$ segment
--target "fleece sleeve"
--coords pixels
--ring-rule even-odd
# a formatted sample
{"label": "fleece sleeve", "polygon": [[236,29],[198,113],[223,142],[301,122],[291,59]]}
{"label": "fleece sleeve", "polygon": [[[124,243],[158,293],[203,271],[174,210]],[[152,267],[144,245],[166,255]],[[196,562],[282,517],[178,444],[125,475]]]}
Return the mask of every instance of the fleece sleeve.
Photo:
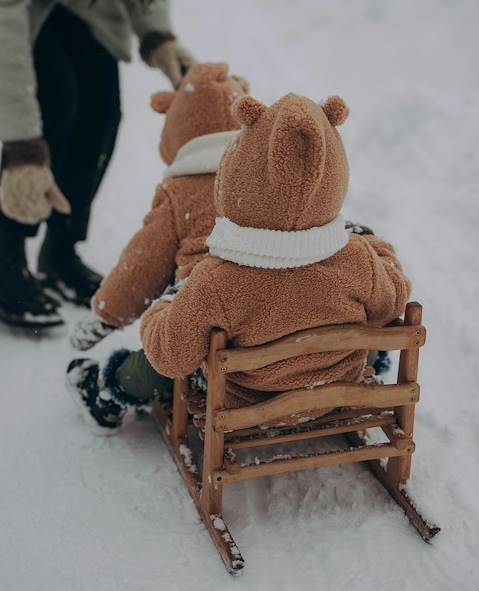
{"label": "fleece sleeve", "polygon": [[142,39],[147,33],[155,31],[164,32],[171,32],[170,0],[151,0],[149,3],[142,0],[123,0],[129,13],[133,28],[138,37]]}
{"label": "fleece sleeve", "polygon": [[36,96],[36,79],[33,66],[29,12],[30,1],[22,0],[0,0],[0,140],[5,141],[25,140],[40,137],[42,133],[40,111]]}
{"label": "fleece sleeve", "polygon": [[173,277],[175,269],[175,257],[178,246],[178,241],[174,213],[170,200],[166,191],[160,186],[157,190],[152,209],[145,218],[143,227],[135,234],[123,251],[117,264],[104,280],[93,298],[92,305],[95,312],[105,323],[117,327],[121,327],[130,323],[139,318],[144,311],[164,290]]}
{"label": "fleece sleeve", "polygon": [[397,318],[403,314],[411,292],[411,284],[405,275],[392,245],[381,240],[375,236],[364,236],[369,252],[372,270],[372,288],[369,298],[365,303],[368,322],[376,326],[383,326]]}
{"label": "fleece sleeve", "polygon": [[220,301],[214,287],[214,278],[208,271],[209,260],[207,259],[196,266],[183,288],[171,303],[160,302],[149,309],[143,317],[141,329],[142,344],[149,361],[158,372],[172,378],[185,376],[195,371],[201,364],[208,354],[211,330],[215,327],[223,328],[229,334],[229,325]]}

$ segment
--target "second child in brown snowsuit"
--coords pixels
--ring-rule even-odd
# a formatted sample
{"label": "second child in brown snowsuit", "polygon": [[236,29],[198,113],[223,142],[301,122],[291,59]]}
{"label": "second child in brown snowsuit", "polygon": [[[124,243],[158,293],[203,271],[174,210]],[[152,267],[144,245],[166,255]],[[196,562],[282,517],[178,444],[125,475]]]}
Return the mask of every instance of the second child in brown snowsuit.
{"label": "second child in brown snowsuit", "polygon": [[[92,301],[95,318],[79,324],[72,336],[72,345],[85,351],[116,328],[121,328],[135,321],[164,290],[170,283],[179,284],[187,278],[193,268],[207,253],[205,241],[214,226],[215,212],[213,199],[215,175],[225,148],[238,133],[239,125],[231,114],[231,104],[248,91],[248,84],[244,79],[228,75],[228,65],[221,63],[193,64],[176,92],[159,92],[152,97],[152,109],[167,114],[160,144],[160,153],[167,166],[163,182],[157,187],[151,210],[145,218],[143,226],[128,243],[115,267],[103,281]],[[106,370],[107,377],[119,373],[128,375],[133,371],[146,371],[146,378],[143,383],[145,396],[162,383],[142,353],[132,354],[123,349],[112,356]],[[95,367],[96,362],[89,360],[75,360],[70,368],[78,379],[81,367]],[[74,378],[69,370],[69,381]],[[113,381],[105,377],[106,382]]]}

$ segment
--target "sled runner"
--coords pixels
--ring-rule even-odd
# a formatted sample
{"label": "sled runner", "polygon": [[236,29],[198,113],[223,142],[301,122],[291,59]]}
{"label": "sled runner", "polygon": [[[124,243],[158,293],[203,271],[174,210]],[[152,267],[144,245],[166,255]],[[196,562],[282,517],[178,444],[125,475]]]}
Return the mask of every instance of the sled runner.
{"label": "sled runner", "polygon": [[[201,516],[229,572],[237,575],[244,566],[244,560],[225,523],[222,512],[223,487],[229,484],[247,479],[365,461],[426,542],[439,532],[440,528],[427,522],[421,515],[408,495],[405,486],[410,476],[412,455],[415,448],[413,438],[415,406],[419,399],[419,386],[417,382],[419,350],[425,343],[426,329],[421,325],[422,306],[414,302],[407,305],[404,321],[399,320],[384,329],[354,325],[333,326],[303,331],[280,339],[267,345],[248,348],[228,348],[224,331],[213,330],[207,362],[208,392],[206,399],[190,391],[186,379],[176,379],[172,408],[165,404],[157,403],[154,408],[154,415],[175,461],[186,483]],[[374,383],[337,383],[282,393],[264,402],[240,408],[226,409],[224,405],[226,374],[257,369],[281,360],[323,352],[364,349],[371,350],[401,350],[397,382],[389,385]],[[341,449],[319,453],[281,455],[243,465],[236,460],[235,451],[242,449],[303,441],[340,434],[346,437],[348,445]],[[191,455],[190,436],[193,426],[197,428],[203,447],[202,474]],[[370,428],[379,428],[385,436],[385,443],[369,443],[365,435]]]}

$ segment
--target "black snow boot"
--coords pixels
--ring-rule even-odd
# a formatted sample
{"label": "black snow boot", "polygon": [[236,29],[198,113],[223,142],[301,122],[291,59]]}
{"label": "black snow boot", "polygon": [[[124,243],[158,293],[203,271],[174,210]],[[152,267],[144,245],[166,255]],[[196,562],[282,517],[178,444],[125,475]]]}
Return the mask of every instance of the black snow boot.
{"label": "black snow boot", "polygon": [[72,359],[67,369],[66,383],[74,401],[93,432],[97,435],[107,436],[116,434],[121,428],[127,409],[127,405],[116,399],[110,387],[110,375],[101,379],[99,365],[92,359]]}
{"label": "black snow boot", "polygon": [[375,360],[373,365],[375,372],[376,376],[382,375],[391,369],[392,363],[391,359],[387,351],[378,351],[377,356]]}
{"label": "black snow boot", "polygon": [[32,329],[46,328],[61,325],[64,321],[58,312],[59,302],[45,293],[42,286],[38,280],[28,269],[25,252],[25,240],[23,236],[19,236],[5,232],[0,232],[0,275],[2,279],[0,283],[0,319],[8,324]]}
{"label": "black snow boot", "polygon": [[41,249],[38,264],[38,270],[44,284],[59,293],[64,300],[89,308],[91,298],[97,290],[103,277],[85,264],[75,250],[75,245],[69,241],[55,237],[48,232]]}

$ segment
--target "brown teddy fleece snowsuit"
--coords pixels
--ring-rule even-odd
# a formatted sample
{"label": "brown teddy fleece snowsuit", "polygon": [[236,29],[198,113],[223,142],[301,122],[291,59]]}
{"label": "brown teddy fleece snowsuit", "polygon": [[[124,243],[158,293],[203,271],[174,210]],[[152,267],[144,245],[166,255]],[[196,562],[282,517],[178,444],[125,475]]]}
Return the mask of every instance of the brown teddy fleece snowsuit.
{"label": "brown teddy fleece snowsuit", "polygon": [[[208,241],[211,255],[196,266],[184,287],[171,303],[159,302],[148,310],[142,321],[142,339],[145,352],[153,368],[167,376],[185,376],[198,368],[207,355],[211,328],[221,327],[235,346],[247,347],[263,344],[303,329],[346,323],[384,325],[402,314],[411,288],[391,245],[373,236],[347,235],[340,212],[348,187],[348,163],[341,139],[335,127],[346,119],[349,111],[341,98],[332,96],[323,107],[306,98],[289,94],[269,108],[249,96],[234,104],[233,113],[244,129],[224,155],[217,178],[215,197],[219,217]],[[346,351],[306,356],[282,361],[261,369],[228,375],[228,404],[233,406],[282,391],[340,381],[362,381],[367,351]]]}
{"label": "brown teddy fleece snowsuit", "polygon": [[145,218],[143,227],[133,237],[124,250],[117,265],[103,281],[92,302],[94,310],[104,323],[116,327],[125,326],[139,317],[154,299],[158,297],[172,280],[187,277],[193,267],[208,252],[204,242],[214,226],[215,212],[213,200],[214,180],[222,153],[239,126],[231,114],[231,104],[248,90],[246,80],[228,76],[228,66],[222,63],[212,64],[198,64],[191,67],[177,92],[160,92],[152,97],[152,108],[161,113],[167,113],[159,150],[162,158],[169,166],[165,175],[165,181],[157,187],[151,210]]}

